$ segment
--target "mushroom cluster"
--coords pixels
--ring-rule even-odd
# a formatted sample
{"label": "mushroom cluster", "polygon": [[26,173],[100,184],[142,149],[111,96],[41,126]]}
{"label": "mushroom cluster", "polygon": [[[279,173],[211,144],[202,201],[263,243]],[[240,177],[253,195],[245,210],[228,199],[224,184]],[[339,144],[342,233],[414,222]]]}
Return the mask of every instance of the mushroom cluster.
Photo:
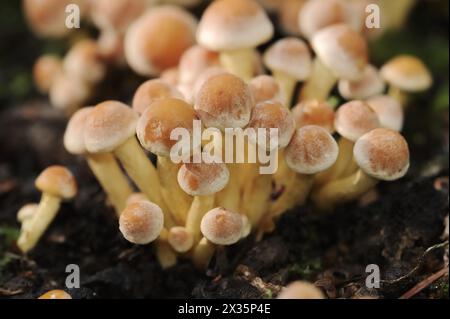
{"label": "mushroom cluster", "polygon": [[[85,158],[119,218],[119,229],[127,241],[141,246],[155,241],[156,254],[162,267],[171,267],[180,258],[190,258],[197,267],[206,268],[216,249],[236,243],[252,233],[258,238],[274,230],[277,217],[310,199],[319,211],[332,211],[337,205],[354,200],[373,189],[379,181],[392,181],[404,177],[409,167],[409,147],[401,133],[408,94],[428,89],[432,82],[431,74],[419,59],[407,55],[395,57],[379,69],[370,63],[368,41],[375,35],[363,26],[365,1],[317,0],[258,1],[254,0],[217,0],[209,4],[198,22],[187,9],[171,4],[150,5],[147,0],[91,0],[85,10],[90,21],[101,30],[99,40],[84,39],[77,42],[62,60],[47,55],[37,61],[34,72],[37,86],[43,92],[49,92],[52,103],[72,114],[63,140],[68,152]],[[261,130],[278,141],[273,145],[269,140],[249,137],[245,141],[244,162],[229,162],[222,156],[194,161],[197,152],[207,153],[207,145],[195,139],[189,141],[191,152],[181,154],[183,162],[174,162],[170,155],[176,143],[171,133],[180,128],[192,134],[197,120],[202,122],[201,130],[215,129],[214,141],[222,141],[227,128]],[[61,199],[73,197],[76,189],[68,176],[61,178],[47,175],[39,177],[37,185],[44,193],[40,206],[27,206],[18,214],[23,226],[19,245],[25,252],[32,248],[54,215]],[[127,103],[110,100],[88,107],[82,107],[92,89],[105,77],[107,64],[124,62],[135,72],[147,78]],[[276,151],[278,169],[272,174],[259,174],[259,163],[248,160],[253,147],[266,152]],[[36,32],[45,36],[61,35],[56,31],[58,16],[40,21],[30,16],[31,25]],[[277,12],[285,38],[271,42],[262,54],[258,47],[271,41],[275,28],[264,8]],[[285,298],[298,294],[306,297],[321,298],[322,294],[303,282],[282,293]],[[331,92],[338,92],[344,103],[337,107],[330,102]],[[34,10],[33,5],[55,1],[24,1],[28,12]],[[162,1],[189,6],[201,1]],[[53,169],[54,174],[69,174],[61,169]],[[49,9],[42,5],[39,10]]]}

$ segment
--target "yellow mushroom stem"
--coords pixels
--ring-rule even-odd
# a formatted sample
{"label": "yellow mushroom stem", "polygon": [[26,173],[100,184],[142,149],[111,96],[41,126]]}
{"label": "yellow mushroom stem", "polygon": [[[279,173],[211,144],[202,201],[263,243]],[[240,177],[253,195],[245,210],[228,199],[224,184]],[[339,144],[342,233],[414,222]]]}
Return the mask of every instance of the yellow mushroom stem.
{"label": "yellow mushroom stem", "polygon": [[225,188],[216,194],[216,202],[218,207],[222,207],[232,211],[239,211],[240,206],[241,188],[241,184],[240,175],[242,164],[231,163],[227,165],[230,173],[229,181]]}
{"label": "yellow mushroom stem", "polygon": [[201,237],[200,225],[203,217],[208,211],[214,208],[215,195],[209,195],[207,196],[195,196],[188,212],[186,223],[186,227],[187,231],[191,233],[194,239],[194,243],[198,243],[200,241]]}
{"label": "yellow mushroom stem", "polygon": [[177,256],[173,249],[169,244],[166,239],[162,238],[162,239],[158,238],[155,242],[156,257],[162,269],[166,269],[176,265],[177,261]]}
{"label": "yellow mushroom stem", "polygon": [[270,200],[272,192],[272,175],[258,175],[251,184],[251,188],[249,192],[247,192],[245,197],[243,197],[242,204],[242,213],[246,215],[252,228],[256,227],[267,212],[270,204]]}
{"label": "yellow mushroom stem", "polygon": [[255,57],[253,49],[249,48],[250,49],[245,49],[226,51],[222,51],[220,54],[220,59],[221,63],[226,70],[231,73],[241,78],[245,81],[249,81],[252,79],[254,72],[254,57]]}
{"label": "yellow mushroom stem", "polygon": [[87,162],[91,170],[105,192],[109,200],[113,206],[118,216],[125,208],[127,199],[132,193],[132,189],[128,181],[114,157],[111,153],[101,153],[97,154],[87,154],[86,157]]}
{"label": "yellow mushroom stem", "polygon": [[195,247],[192,254],[192,259],[193,263],[197,268],[202,270],[206,269],[209,263],[215,252],[217,246],[204,237],[200,240],[200,241]]}
{"label": "yellow mushroom stem", "polygon": [[313,64],[313,68],[312,73],[310,77],[304,85],[300,94],[300,101],[316,100],[321,101],[326,101],[330,93],[337,81],[337,79],[327,67],[323,63],[319,58],[315,58]]}
{"label": "yellow mushroom stem", "polygon": [[283,72],[278,71],[274,71],[273,74],[274,77],[277,81],[280,87],[282,99],[283,104],[288,108],[291,108],[292,104],[292,100],[297,82],[297,80],[291,76]]}
{"label": "yellow mushroom stem", "polygon": [[404,108],[405,108],[408,106],[410,98],[409,94],[406,92],[397,87],[391,85],[389,88],[388,93],[388,95],[395,99],[395,100],[399,102],[400,105]]}

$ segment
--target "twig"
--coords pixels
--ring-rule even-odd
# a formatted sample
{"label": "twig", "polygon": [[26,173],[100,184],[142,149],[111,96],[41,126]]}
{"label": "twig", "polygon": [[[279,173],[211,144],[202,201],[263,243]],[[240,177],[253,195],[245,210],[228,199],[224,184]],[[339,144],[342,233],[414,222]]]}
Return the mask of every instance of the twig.
{"label": "twig", "polygon": [[443,268],[438,272],[434,274],[433,274],[422,281],[420,282],[415,286],[400,297],[400,299],[409,299],[411,298],[436,281],[445,275],[448,274],[449,269],[447,268]]}

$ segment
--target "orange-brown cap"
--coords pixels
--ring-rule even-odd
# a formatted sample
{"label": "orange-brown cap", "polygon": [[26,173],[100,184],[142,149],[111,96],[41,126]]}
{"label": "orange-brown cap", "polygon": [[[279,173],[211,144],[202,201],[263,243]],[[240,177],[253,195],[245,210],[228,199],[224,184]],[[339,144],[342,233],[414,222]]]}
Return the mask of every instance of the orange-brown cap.
{"label": "orange-brown cap", "polygon": [[335,128],[338,133],[345,138],[351,141],[356,142],[361,136],[374,129],[380,127],[380,122],[378,116],[366,102],[355,100],[347,103],[343,105],[337,110],[335,118]]}
{"label": "orange-brown cap", "polygon": [[364,70],[368,60],[368,52],[367,43],[363,36],[347,25],[343,24],[337,24],[325,28],[315,33],[312,39],[312,47],[321,60],[333,73],[338,78],[343,78],[355,81],[359,80],[363,75]]}
{"label": "orange-brown cap", "polygon": [[194,238],[192,234],[184,227],[179,226],[175,226],[170,229],[168,235],[168,241],[174,250],[180,253],[183,253],[188,251],[193,247],[194,243]]}
{"label": "orange-brown cap", "polygon": [[179,71],[178,67],[172,67],[162,72],[160,78],[167,83],[173,86],[177,86],[179,83]]}
{"label": "orange-brown cap", "polygon": [[136,125],[139,116],[129,106],[117,101],[106,101],[97,105],[90,113],[86,121],[84,136],[86,148],[88,152],[95,153],[111,152],[131,137],[135,135]]}
{"label": "orange-brown cap", "polygon": [[163,229],[164,217],[162,210],[158,205],[148,201],[139,201],[127,206],[120,216],[119,221],[119,229],[126,240],[133,243],[143,245],[147,244],[157,239]]}
{"label": "orange-brown cap", "polygon": [[293,35],[297,36],[301,34],[300,33],[298,22],[298,18],[300,11],[303,6],[307,1],[305,0],[284,0],[280,2],[278,10],[278,15],[279,21],[281,28],[285,34]]}
{"label": "orange-brown cap", "polygon": [[367,104],[376,112],[380,121],[381,127],[388,128],[399,132],[402,130],[404,121],[404,110],[401,104],[394,98],[390,96],[386,95],[379,95],[366,100]]}
{"label": "orange-brown cap", "polygon": [[241,239],[244,226],[242,215],[219,207],[220,208],[215,208],[206,213],[202,219],[201,224],[201,231],[204,237],[208,239],[211,242],[218,245],[233,245]]}
{"label": "orange-brown cap", "polygon": [[125,64],[124,45],[124,35],[120,33],[113,30],[102,30],[97,40],[98,52],[102,59],[110,63],[122,66]]}
{"label": "orange-brown cap", "polygon": [[33,216],[37,209],[38,209],[39,205],[35,203],[30,203],[21,207],[17,213],[17,220],[21,223],[22,223],[27,220],[28,220]]}
{"label": "orange-brown cap", "polygon": [[298,128],[286,150],[285,156],[286,158],[286,162],[291,169],[301,174],[315,174],[325,170],[332,166],[336,162],[339,151],[338,145],[333,137],[328,131],[321,127],[313,125]]}
{"label": "orange-brown cap", "polygon": [[195,82],[193,86],[193,98],[195,99],[198,94],[198,93],[206,81],[210,79],[212,77],[221,74],[227,73],[226,71],[223,67],[219,66],[214,66],[206,69],[200,74],[199,75]]}
{"label": "orange-brown cap", "polygon": [[[265,129],[266,133],[266,141],[261,141],[258,137],[258,140],[254,140],[250,139],[253,144],[257,142],[260,146],[264,146],[269,151],[272,147],[270,140],[277,138],[277,145],[274,145],[275,148],[283,148],[288,145],[295,131],[295,121],[290,111],[280,102],[272,101],[267,102],[263,102],[257,105],[253,108],[250,121],[248,127],[255,129],[257,133],[259,129]],[[269,130],[271,129],[277,129],[277,131]]]}
{"label": "orange-brown cap", "polygon": [[72,299],[71,295],[66,292],[62,290],[51,290],[38,297],[38,299]]}
{"label": "orange-brown cap", "polygon": [[243,80],[238,77],[227,73],[213,76],[206,80],[196,96],[195,105],[195,109],[206,127],[215,127],[220,129],[242,127],[246,126],[250,119],[250,115],[253,104],[253,100],[250,88]]}
{"label": "orange-brown cap", "polygon": [[278,295],[278,299],[325,299],[323,292],[317,287],[313,284],[308,282],[302,281],[297,281],[291,283],[281,291],[282,292]]}
{"label": "orange-brown cap", "polygon": [[90,98],[92,91],[90,85],[81,79],[72,77],[69,74],[61,73],[57,75],[50,88],[49,95],[51,103],[55,108],[66,111],[69,113],[79,108],[86,103],[86,101]]}
{"label": "orange-brown cap", "polygon": [[310,76],[312,68],[311,55],[308,47],[302,39],[292,38],[284,38],[274,43],[264,54],[264,63],[270,70],[284,73],[299,81],[302,81],[306,79]]}
{"label": "orange-brown cap", "polygon": [[86,107],[79,110],[73,114],[68,123],[66,129],[63,140],[64,146],[69,153],[76,155],[81,155],[87,152],[84,139],[84,135],[85,125],[88,117],[90,113],[93,109],[93,107]]}
{"label": "orange-brown cap", "polygon": [[196,115],[193,107],[182,100],[174,98],[156,99],[144,112],[137,123],[136,131],[138,138],[142,146],[149,151],[159,156],[169,157],[171,149],[178,141],[171,139],[171,134],[174,129],[187,129],[192,134],[194,122]]}
{"label": "orange-brown cap", "polygon": [[381,70],[381,74],[386,81],[391,85],[407,92],[417,92],[426,90],[431,86],[433,81],[431,73],[422,61],[415,57],[406,55],[401,55],[394,58],[384,65]]}
{"label": "orange-brown cap", "polygon": [[148,106],[152,104],[154,100],[173,97],[171,98],[183,99],[183,96],[179,90],[171,85],[162,80],[158,79],[152,79],[154,80],[149,80],[140,85],[136,91],[133,98],[132,107],[138,114],[142,114]]}
{"label": "orange-brown cap", "polygon": [[215,51],[232,50],[247,48],[252,48],[270,40],[274,32],[273,26],[266,14],[259,4],[253,0],[217,0],[211,3],[202,16],[197,33],[197,41],[205,47]]}
{"label": "orange-brown cap", "polygon": [[201,73],[209,67],[218,66],[220,65],[219,57],[218,53],[209,50],[199,45],[196,45],[186,50],[181,58],[179,66],[179,79],[180,83],[187,84],[193,84]]}
{"label": "orange-brown cap", "polygon": [[354,156],[355,160],[361,169],[367,174],[373,177],[381,180],[390,181],[398,179],[404,176],[407,172],[409,168],[409,149],[408,144],[401,134],[393,130],[382,128],[378,128],[362,136],[356,143],[354,149]]}
{"label": "orange-brown cap", "polygon": [[52,84],[56,78],[62,71],[62,63],[61,59],[57,56],[53,55],[43,55],[37,59],[33,67],[33,79],[36,86],[38,90],[42,93],[48,93]]}
{"label": "orange-brown cap", "polygon": [[322,127],[332,134],[335,130],[334,127],[335,113],[333,107],[326,101],[311,100],[301,102],[294,107],[292,111],[297,128],[309,125],[316,125]]}
{"label": "orange-brown cap", "polygon": [[255,103],[256,104],[267,101],[280,100],[280,87],[277,81],[272,76],[266,75],[261,75],[254,78],[249,82],[249,86]]}
{"label": "orange-brown cap", "polygon": [[35,187],[41,191],[41,192],[65,199],[70,199],[76,196],[77,190],[77,186],[76,181],[74,177],[70,171],[66,168],[62,166],[58,166],[54,165],[47,168],[38,176],[35,182]]}
{"label": "orange-brown cap", "polygon": [[364,71],[361,79],[356,81],[351,81],[346,79],[342,79],[339,81],[338,88],[340,93],[344,98],[348,100],[361,99],[365,99],[382,93],[385,89],[385,85],[384,81],[378,71],[375,67],[371,65],[367,65]]}
{"label": "orange-brown cap", "polygon": [[148,10],[128,28],[125,38],[125,54],[128,63],[133,70],[141,75],[148,76],[158,75],[165,70],[178,65],[180,59],[185,50],[192,46],[195,42],[196,19],[188,12],[178,7],[167,5],[154,8]]}

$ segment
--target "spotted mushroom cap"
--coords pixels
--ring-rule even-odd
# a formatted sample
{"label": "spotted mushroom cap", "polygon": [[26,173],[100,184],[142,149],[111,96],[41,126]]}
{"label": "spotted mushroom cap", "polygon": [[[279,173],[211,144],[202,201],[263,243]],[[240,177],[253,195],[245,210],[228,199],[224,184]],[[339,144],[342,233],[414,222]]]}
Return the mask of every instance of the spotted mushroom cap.
{"label": "spotted mushroom cap", "polygon": [[73,114],[68,123],[66,129],[63,140],[65,149],[70,153],[76,155],[81,155],[87,152],[84,139],[84,135],[85,125],[88,117],[90,113],[93,109],[93,107],[86,107],[79,110]]}
{"label": "spotted mushroom cap", "polygon": [[386,95],[378,95],[366,100],[367,104],[376,112],[380,121],[381,127],[388,128],[399,132],[402,130],[404,121],[404,110],[401,104],[394,98],[390,96]]}
{"label": "spotted mushroom cap", "polygon": [[361,79],[357,81],[350,81],[346,79],[342,79],[339,81],[338,88],[340,93],[344,98],[348,100],[359,99],[364,99],[380,94],[384,91],[385,87],[384,81],[378,71],[375,67],[371,65],[367,65],[364,70],[363,75]]}
{"label": "spotted mushroom cap", "polygon": [[75,179],[71,172],[67,168],[60,166],[55,165],[47,168],[39,175],[35,181],[36,188],[42,192],[58,197],[65,199],[70,199],[76,196],[77,192],[77,184]]}
{"label": "spotted mushroom cap", "polygon": [[215,208],[206,213],[202,219],[200,228],[203,235],[205,237],[212,243],[225,246],[234,244],[241,239],[244,226],[244,221],[240,214],[218,207],[220,208]]}

